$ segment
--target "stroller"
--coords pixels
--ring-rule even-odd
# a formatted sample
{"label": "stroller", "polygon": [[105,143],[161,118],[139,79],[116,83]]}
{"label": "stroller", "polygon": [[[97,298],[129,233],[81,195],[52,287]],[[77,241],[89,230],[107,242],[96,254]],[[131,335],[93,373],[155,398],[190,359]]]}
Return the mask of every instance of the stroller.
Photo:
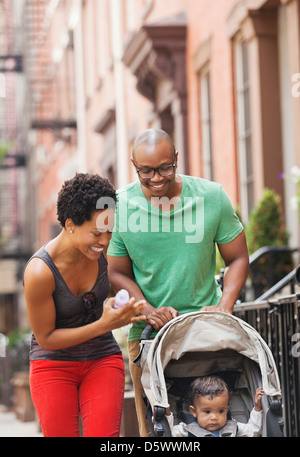
{"label": "stroller", "polygon": [[263,427],[262,436],[274,437],[283,436],[283,426],[280,383],[274,360],[270,349],[255,329],[237,317],[222,312],[194,312],[181,315],[167,323],[158,333],[154,339],[149,339],[154,328],[147,326],[141,336],[139,356],[133,362],[142,368],[142,384],[144,388],[147,413],[153,436],[172,437],[166,415],[166,408],[169,406],[174,416],[174,423],[183,422],[188,423],[192,420],[187,399],[187,392],[192,381],[198,376],[216,375],[222,377],[228,385],[231,392],[230,410],[231,418],[244,423],[248,422],[250,413],[254,405],[254,396],[257,388],[262,387],[265,393],[262,399],[263,419]]}

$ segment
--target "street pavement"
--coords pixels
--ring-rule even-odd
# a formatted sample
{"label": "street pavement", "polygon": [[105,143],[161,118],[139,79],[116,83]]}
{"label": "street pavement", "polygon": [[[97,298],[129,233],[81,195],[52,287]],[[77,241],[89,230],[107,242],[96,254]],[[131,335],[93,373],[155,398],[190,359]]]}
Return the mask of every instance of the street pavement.
{"label": "street pavement", "polygon": [[36,421],[30,422],[23,422],[17,419],[16,414],[12,411],[8,411],[0,405],[0,438],[5,437],[42,437],[42,433],[38,429],[38,424]]}

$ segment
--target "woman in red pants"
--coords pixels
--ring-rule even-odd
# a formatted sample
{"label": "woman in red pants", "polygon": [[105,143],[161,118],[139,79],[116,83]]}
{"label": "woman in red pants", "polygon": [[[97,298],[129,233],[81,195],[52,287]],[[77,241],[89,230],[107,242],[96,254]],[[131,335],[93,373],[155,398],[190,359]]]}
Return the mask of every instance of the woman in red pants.
{"label": "woman in red pants", "polygon": [[109,243],[114,222],[115,190],[108,181],[97,175],[78,174],[72,179],[65,182],[58,196],[57,207],[58,220],[62,227],[61,233],[36,252],[28,262],[24,275],[25,294],[29,318],[33,333],[30,354],[30,384],[32,396],[44,435],[48,437],[79,436],[78,418],[81,413],[84,436],[103,437],[119,435],[124,389],[124,364],[120,349],[111,332],[115,328],[144,319],[141,313],[145,303],[131,299],[128,305],[119,309],[113,309],[114,299],[109,299],[103,304],[108,295],[110,286],[107,271],[106,251]]}

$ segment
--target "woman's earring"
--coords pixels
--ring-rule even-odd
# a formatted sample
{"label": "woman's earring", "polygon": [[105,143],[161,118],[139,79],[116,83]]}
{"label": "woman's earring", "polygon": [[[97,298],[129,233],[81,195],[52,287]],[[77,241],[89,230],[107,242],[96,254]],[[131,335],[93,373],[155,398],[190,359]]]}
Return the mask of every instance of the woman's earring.
{"label": "woman's earring", "polygon": [[73,230],[70,230],[69,233],[72,234],[73,232]]}

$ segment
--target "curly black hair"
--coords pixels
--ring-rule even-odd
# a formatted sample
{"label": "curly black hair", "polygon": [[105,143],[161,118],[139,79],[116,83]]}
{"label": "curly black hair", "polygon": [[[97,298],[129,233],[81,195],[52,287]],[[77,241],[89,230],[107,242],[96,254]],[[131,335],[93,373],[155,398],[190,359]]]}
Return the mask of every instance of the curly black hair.
{"label": "curly black hair", "polygon": [[225,381],[221,378],[217,376],[205,376],[196,378],[190,386],[189,395],[188,394],[190,405],[194,405],[194,400],[198,397],[207,396],[211,399],[225,392],[230,395],[229,389]]}
{"label": "curly black hair", "polygon": [[97,210],[109,207],[109,204],[103,207],[99,206],[99,199],[116,204],[116,191],[108,179],[101,177],[97,174],[81,173],[77,173],[72,179],[65,181],[58,195],[57,206],[57,218],[61,226],[65,228],[65,223],[68,218],[71,218],[75,225],[81,226],[85,222],[91,220],[93,213]]}

